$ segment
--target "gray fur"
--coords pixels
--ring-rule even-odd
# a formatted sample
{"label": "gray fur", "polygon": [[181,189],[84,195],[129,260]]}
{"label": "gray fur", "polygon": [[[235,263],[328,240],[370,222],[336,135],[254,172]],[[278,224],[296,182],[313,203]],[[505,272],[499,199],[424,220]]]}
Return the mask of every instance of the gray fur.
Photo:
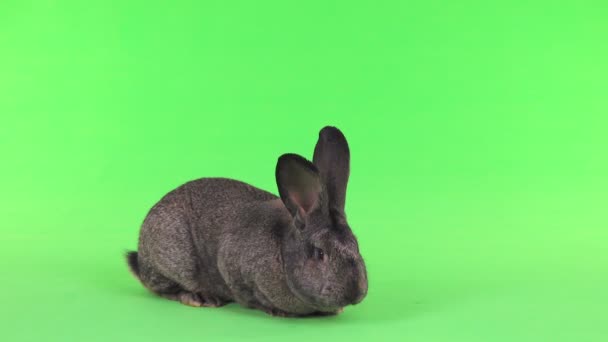
{"label": "gray fur", "polygon": [[344,203],[349,170],[349,149],[345,138],[337,128],[325,127],[320,133],[314,156],[314,164],[297,155],[287,154],[280,157],[277,164],[276,175],[280,197],[236,180],[221,178],[203,178],[189,182],[168,193],[150,210],[141,227],[138,251],[127,253],[127,260],[132,273],[151,291],[164,297],[194,306],[221,306],[232,301],[279,316],[298,316],[334,314],[340,312],[344,306],[360,302],[367,294],[367,276],[364,262],[359,252],[357,242],[346,221]]}

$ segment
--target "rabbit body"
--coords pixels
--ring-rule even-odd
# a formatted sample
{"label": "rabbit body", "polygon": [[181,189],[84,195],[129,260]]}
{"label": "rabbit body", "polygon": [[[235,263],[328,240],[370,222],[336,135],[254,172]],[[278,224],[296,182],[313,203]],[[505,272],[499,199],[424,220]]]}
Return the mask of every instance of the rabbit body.
{"label": "rabbit body", "polygon": [[280,236],[276,230],[289,224],[290,215],[277,196],[239,181],[222,178],[204,178],[186,183],[168,194],[151,209],[141,228],[137,260],[139,268],[138,276],[149,289],[162,295],[175,296],[184,296],[194,305],[219,306],[234,300],[245,306],[275,313],[309,314],[315,311],[297,298],[290,292],[281,269],[280,254]]}

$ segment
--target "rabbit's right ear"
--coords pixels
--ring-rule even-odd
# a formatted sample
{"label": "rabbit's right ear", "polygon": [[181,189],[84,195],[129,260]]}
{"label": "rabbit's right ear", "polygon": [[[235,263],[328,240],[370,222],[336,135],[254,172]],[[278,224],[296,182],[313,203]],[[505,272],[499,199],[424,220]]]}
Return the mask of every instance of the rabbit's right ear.
{"label": "rabbit's right ear", "polygon": [[320,177],[316,167],[311,162],[300,156],[295,154],[285,154],[278,158],[276,169],[276,179],[280,196],[283,202],[293,217],[306,215],[319,205],[319,198],[322,188]]}
{"label": "rabbit's right ear", "polygon": [[313,163],[317,167],[326,186],[329,197],[329,204],[331,208],[343,213],[344,212],[346,192],[350,169],[350,150],[346,138],[338,128],[330,126],[325,126],[319,133],[319,138],[314,150]]}

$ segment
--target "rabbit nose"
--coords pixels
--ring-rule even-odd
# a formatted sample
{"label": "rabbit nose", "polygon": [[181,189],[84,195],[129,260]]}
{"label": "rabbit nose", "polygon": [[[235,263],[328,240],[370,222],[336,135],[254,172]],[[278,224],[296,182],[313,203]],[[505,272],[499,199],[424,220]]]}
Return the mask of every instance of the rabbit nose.
{"label": "rabbit nose", "polygon": [[358,284],[351,301],[351,304],[357,304],[361,302],[365,297],[367,293],[367,285],[363,286],[361,285],[363,284]]}
{"label": "rabbit nose", "polygon": [[351,300],[351,304],[357,304],[361,302],[366,296],[368,287],[367,283],[367,279],[365,270],[361,271],[363,272],[359,271],[352,285]]}

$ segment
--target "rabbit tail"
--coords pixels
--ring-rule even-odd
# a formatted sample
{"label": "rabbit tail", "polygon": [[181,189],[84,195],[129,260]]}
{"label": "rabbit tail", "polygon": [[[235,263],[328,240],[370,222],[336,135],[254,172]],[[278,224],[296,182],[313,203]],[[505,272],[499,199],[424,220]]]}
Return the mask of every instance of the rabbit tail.
{"label": "rabbit tail", "polygon": [[139,279],[140,279],[140,273],[138,261],[138,253],[133,251],[129,251],[131,252],[127,252],[126,257],[127,263],[132,274]]}

